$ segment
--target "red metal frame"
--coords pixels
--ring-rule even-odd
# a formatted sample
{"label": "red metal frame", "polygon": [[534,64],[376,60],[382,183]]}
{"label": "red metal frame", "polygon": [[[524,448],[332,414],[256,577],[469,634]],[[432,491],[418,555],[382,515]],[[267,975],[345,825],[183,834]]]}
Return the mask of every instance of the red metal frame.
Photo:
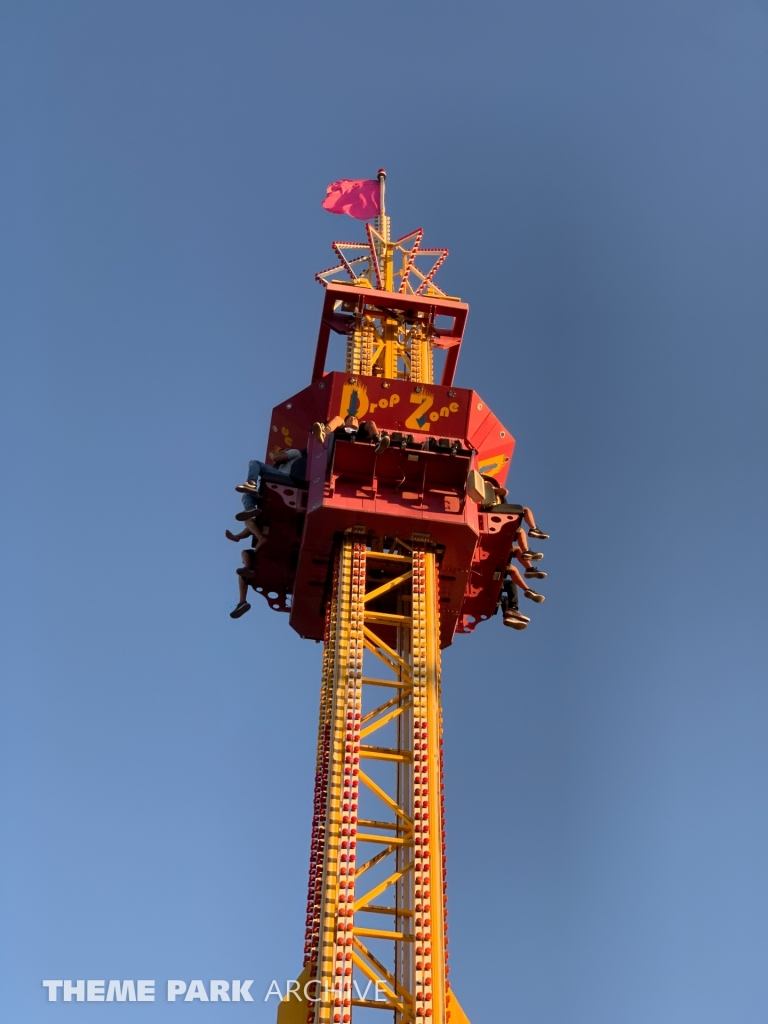
{"label": "red metal frame", "polygon": [[[337,371],[322,375],[309,386],[273,409],[268,462],[278,450],[292,447],[307,448],[307,480],[304,485],[267,483],[262,486],[263,510],[261,522],[269,531],[269,542],[260,549],[256,560],[257,587],[274,610],[291,612],[291,624],[302,636],[322,640],[332,550],[338,533],[359,525],[380,536],[398,536],[407,541],[413,532],[428,532],[433,542],[444,547],[440,566],[441,646],[450,644],[455,632],[470,633],[477,623],[493,615],[501,586],[501,576],[520,518],[481,511],[465,494],[468,469],[477,468],[504,484],[516,442],[474,390],[350,375]],[[353,411],[363,420],[375,420],[378,428],[411,436],[424,449],[391,447],[377,456],[371,443],[338,441],[332,454],[311,436],[311,424]],[[460,441],[463,451],[457,455],[428,450],[431,437]]]}
{"label": "red metal frame", "polygon": [[444,386],[452,386],[469,308],[466,303],[444,298],[400,294],[362,287],[332,283],[327,286],[322,313],[312,377],[313,383],[324,376],[328,346],[331,331],[344,335],[348,334],[353,319],[352,314],[338,312],[334,308],[338,302],[353,305],[358,312],[369,308],[374,316],[377,310],[384,309],[425,311],[430,317],[443,316],[453,317],[454,324],[448,328],[435,328],[436,339],[432,342],[437,348],[448,349],[440,383]]}

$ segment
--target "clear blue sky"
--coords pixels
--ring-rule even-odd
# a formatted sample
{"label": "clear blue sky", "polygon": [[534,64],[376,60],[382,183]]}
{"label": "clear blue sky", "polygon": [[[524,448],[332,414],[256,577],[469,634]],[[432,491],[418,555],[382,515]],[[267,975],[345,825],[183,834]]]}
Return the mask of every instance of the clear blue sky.
{"label": "clear blue sky", "polygon": [[452,979],[473,1024],[762,1024],[768,1017],[766,585],[766,432],[768,7],[752,0],[312,3],[5,0],[0,6],[0,282],[2,318],[2,854],[0,1017],[11,1024],[72,1020],[274,1020],[275,1004],[48,1005],[42,978],[253,978],[257,999],[272,980],[296,976],[302,948],[320,647],[302,641],[264,604],[234,623],[236,549],[224,539],[248,459],[263,453],[270,407],[307,384],[322,296],[313,274],[331,264],[331,239],[361,237],[361,225],[320,210],[326,183],[387,168],[394,231],[424,226],[427,241],[452,249],[440,281],[472,305],[457,383],[478,389],[517,437],[512,496],[533,506],[548,532],[546,598],[525,634],[502,629],[498,618],[445,652],[445,684]]}

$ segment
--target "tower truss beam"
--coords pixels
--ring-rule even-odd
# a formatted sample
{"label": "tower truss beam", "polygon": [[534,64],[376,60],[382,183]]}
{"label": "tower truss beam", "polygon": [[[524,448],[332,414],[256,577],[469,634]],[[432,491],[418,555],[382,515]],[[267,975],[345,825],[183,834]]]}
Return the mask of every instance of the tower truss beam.
{"label": "tower truss beam", "polygon": [[[335,554],[323,662],[304,969],[314,999],[302,1000],[301,1008],[283,1002],[278,1015],[279,1024],[351,1024],[356,1009],[389,1009],[397,1024],[447,1024],[452,1002],[451,1024],[460,1024],[464,1016],[451,996],[448,984],[442,774],[439,624],[436,557],[427,538],[391,542],[390,550],[353,529],[345,534]],[[363,674],[364,652],[384,665],[391,678]],[[360,741],[382,730],[395,735],[390,746],[367,746]],[[361,799],[382,809],[371,817],[357,817]],[[369,915],[392,917],[391,926],[378,927]],[[397,692],[383,701],[381,686]]]}

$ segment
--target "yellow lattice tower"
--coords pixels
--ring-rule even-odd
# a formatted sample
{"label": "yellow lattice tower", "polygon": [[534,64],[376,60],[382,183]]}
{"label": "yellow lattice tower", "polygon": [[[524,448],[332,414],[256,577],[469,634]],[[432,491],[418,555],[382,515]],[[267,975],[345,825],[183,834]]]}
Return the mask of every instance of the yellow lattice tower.
{"label": "yellow lattice tower", "polygon": [[[302,995],[280,1004],[278,1024],[350,1024],[355,1008],[390,1009],[396,1021],[462,1024],[467,1020],[448,985],[445,885],[438,586],[436,561],[427,537],[410,544],[396,539],[389,550],[373,550],[360,532],[345,535],[336,556],[323,665],[305,967],[300,980]],[[382,811],[376,818],[356,816],[362,789],[375,797]],[[368,762],[391,766],[391,786],[381,785],[363,765]],[[375,734],[394,721],[395,743],[377,746]],[[397,627],[397,643],[392,647],[379,637],[380,626]],[[376,675],[363,672],[365,651],[380,664]],[[375,870],[388,863],[389,867],[376,882],[368,881]],[[373,944],[390,946],[388,960]]]}
{"label": "yellow lattice tower", "polygon": [[[332,589],[326,616],[304,965],[298,990],[280,1004],[277,1024],[351,1024],[355,1015],[383,1009],[393,1012],[395,1024],[469,1024],[450,987],[447,946],[438,580],[435,547],[426,533],[386,540],[357,527],[344,533],[333,554]],[[432,382],[431,326],[422,313],[392,310],[364,314],[351,307],[355,316],[347,341],[347,372],[426,384]],[[385,209],[384,176],[380,171],[381,213],[374,228],[368,227],[369,244],[335,243],[343,264],[357,286],[414,295],[414,279],[422,294],[443,295],[431,279],[448,250],[419,250],[421,230],[392,242]],[[429,275],[417,270],[415,260],[417,252],[436,257]],[[372,816],[357,815],[362,794],[379,806]],[[348,262],[342,248],[366,251]],[[387,743],[375,741],[387,727],[393,737]],[[397,638],[389,644],[380,635],[383,629]],[[323,281],[340,267],[318,275]]]}

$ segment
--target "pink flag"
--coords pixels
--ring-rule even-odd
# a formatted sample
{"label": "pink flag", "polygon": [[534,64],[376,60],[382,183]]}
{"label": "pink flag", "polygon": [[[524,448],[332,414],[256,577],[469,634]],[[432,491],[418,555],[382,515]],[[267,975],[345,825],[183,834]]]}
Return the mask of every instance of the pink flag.
{"label": "pink flag", "polygon": [[353,180],[343,179],[328,185],[327,193],[322,205],[325,210],[337,214],[347,214],[356,219],[365,220],[371,219],[379,215],[380,186],[378,180]]}

